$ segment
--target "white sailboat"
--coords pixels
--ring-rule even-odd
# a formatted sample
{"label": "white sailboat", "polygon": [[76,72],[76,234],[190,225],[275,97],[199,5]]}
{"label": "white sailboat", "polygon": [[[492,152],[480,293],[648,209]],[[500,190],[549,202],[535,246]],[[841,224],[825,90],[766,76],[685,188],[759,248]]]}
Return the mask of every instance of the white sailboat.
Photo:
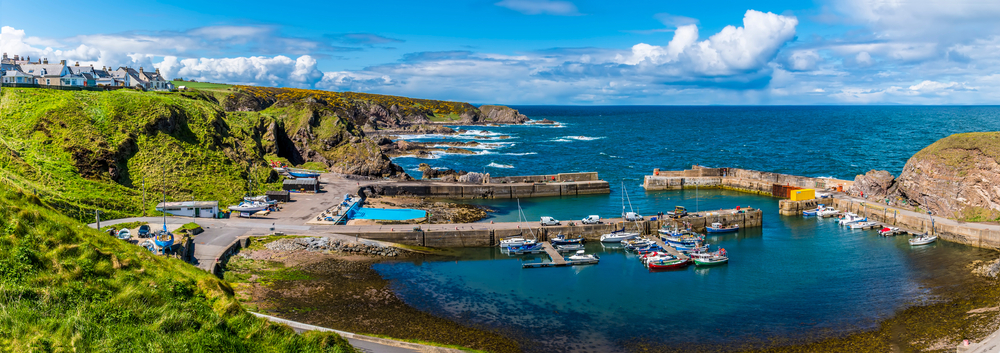
{"label": "white sailboat", "polygon": [[[503,249],[508,249],[508,247],[517,247],[527,245],[532,245],[537,243],[537,237],[533,233],[529,227],[528,229],[529,233],[532,235],[532,239],[528,239],[521,234],[514,236],[508,237],[501,239],[498,245]],[[523,225],[523,221],[527,219],[522,210],[519,203],[519,198],[518,201],[518,208],[519,224]]]}
{"label": "white sailboat", "polygon": [[[620,243],[624,240],[628,240],[633,239],[639,236],[639,232],[626,232],[625,227],[623,222],[622,229],[613,231],[609,233],[604,234],[600,237],[600,241],[604,243]],[[622,216],[624,221],[626,215],[625,206],[625,199],[627,196],[627,190],[625,189],[624,182],[622,182]],[[629,207],[631,211],[631,204],[629,198]],[[636,221],[637,227],[638,230],[638,224]]]}

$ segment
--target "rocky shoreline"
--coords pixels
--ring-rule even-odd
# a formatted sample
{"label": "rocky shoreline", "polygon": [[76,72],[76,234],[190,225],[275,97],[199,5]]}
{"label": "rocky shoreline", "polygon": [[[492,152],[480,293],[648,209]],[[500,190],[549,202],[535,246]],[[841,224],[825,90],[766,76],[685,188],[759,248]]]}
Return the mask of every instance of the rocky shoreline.
{"label": "rocky shoreline", "polygon": [[[513,340],[492,332],[463,325],[416,310],[398,298],[383,278],[371,266],[392,259],[411,259],[427,256],[402,249],[391,250],[396,256],[371,255],[371,251],[354,251],[349,249],[365,248],[326,238],[304,237],[280,237],[261,240],[245,249],[227,265],[227,278],[232,284],[237,296],[244,305],[252,310],[299,322],[357,333],[454,345],[492,352],[519,352],[520,348]],[[376,248],[375,253],[387,251]]]}

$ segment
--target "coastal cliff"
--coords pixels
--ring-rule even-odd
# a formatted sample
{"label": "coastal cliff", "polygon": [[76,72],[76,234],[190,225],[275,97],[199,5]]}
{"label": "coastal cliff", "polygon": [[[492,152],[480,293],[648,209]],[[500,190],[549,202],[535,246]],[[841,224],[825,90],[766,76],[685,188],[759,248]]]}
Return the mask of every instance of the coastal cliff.
{"label": "coastal cliff", "polygon": [[1000,218],[1000,138],[1000,131],[956,134],[942,139],[926,147],[909,159],[899,177],[894,178],[886,171],[873,171],[856,178],[854,191],[877,197],[904,198],[910,204],[944,217],[968,221],[992,221]]}

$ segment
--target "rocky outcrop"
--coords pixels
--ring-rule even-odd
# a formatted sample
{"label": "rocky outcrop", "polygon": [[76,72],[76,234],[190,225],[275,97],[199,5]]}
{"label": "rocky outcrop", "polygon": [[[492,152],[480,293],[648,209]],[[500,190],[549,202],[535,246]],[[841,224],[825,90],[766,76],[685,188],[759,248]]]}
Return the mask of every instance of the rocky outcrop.
{"label": "rocky outcrop", "polygon": [[520,114],[517,110],[505,106],[493,105],[485,105],[478,107],[482,115],[476,119],[472,117],[468,120],[463,119],[463,123],[480,124],[487,124],[491,123],[500,124],[523,124],[529,120],[524,114]]}
{"label": "rocky outcrop", "polygon": [[442,179],[447,178],[451,180],[455,180],[460,177],[469,173],[464,171],[458,171],[451,169],[440,170],[436,169],[425,163],[421,163],[418,168],[422,173],[422,179],[436,179],[440,178]]}
{"label": "rocky outcrop", "polygon": [[899,190],[911,200],[937,215],[964,220],[993,220],[1000,217],[1000,150],[1000,132],[985,132],[957,134],[944,138],[925,148],[913,156],[906,164],[897,182]]}
{"label": "rocky outcrop", "polygon": [[888,197],[893,199],[903,195],[897,188],[896,179],[888,171],[880,170],[872,170],[867,173],[856,177],[853,186],[847,191],[854,195],[861,196],[866,196],[870,198],[882,199]]}

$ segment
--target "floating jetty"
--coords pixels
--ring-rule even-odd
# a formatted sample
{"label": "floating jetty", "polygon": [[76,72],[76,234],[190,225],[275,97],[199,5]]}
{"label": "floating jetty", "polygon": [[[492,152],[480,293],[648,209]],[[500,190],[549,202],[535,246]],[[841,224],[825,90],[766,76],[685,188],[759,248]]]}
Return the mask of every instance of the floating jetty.
{"label": "floating jetty", "polygon": [[599,260],[580,260],[572,261],[566,260],[550,243],[547,242],[543,243],[544,252],[551,258],[552,262],[522,263],[522,268],[533,268],[552,267],[571,266],[580,265],[597,264]]}

